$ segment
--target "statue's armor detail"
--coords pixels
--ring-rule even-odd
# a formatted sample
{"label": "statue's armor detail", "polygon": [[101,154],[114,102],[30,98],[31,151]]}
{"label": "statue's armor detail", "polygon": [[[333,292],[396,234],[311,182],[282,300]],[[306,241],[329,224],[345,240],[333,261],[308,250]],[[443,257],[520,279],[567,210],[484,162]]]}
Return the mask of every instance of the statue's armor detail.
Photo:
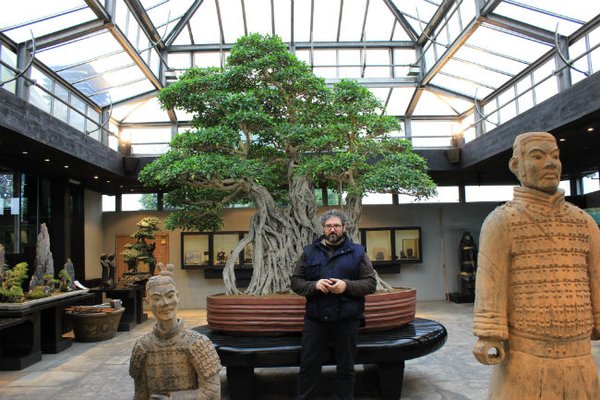
{"label": "statue's armor detail", "polygon": [[[177,391],[197,389],[201,380],[197,374],[201,373],[206,378],[218,373],[221,367],[219,359],[214,350],[206,348],[213,347],[212,342],[205,336],[195,331],[183,328],[183,324],[180,320],[178,326],[170,332],[162,333],[155,327],[153,331],[139,338],[134,345],[130,367],[130,374],[146,384],[149,394],[160,394],[168,396],[172,391]],[[194,365],[200,367],[198,371],[193,368]]]}
{"label": "statue's armor detail", "polygon": [[512,334],[535,339],[563,339],[588,337],[593,327],[587,260],[590,250],[589,229],[581,211],[567,202],[555,208],[539,202],[537,198],[524,191],[515,191],[515,200],[502,207],[502,212],[507,214],[510,221],[511,257],[509,289],[511,293],[509,297],[512,304],[508,318],[508,324]]}

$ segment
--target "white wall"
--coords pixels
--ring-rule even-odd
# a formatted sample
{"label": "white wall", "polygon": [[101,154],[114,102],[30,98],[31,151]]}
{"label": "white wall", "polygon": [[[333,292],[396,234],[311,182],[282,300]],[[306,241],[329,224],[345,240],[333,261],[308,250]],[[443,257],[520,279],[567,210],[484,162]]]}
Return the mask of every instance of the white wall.
{"label": "white wall", "polygon": [[[84,193],[84,255],[85,279],[88,280],[102,277],[99,259],[100,255],[103,251],[102,203],[102,195],[96,192],[92,191],[86,189]],[[82,280],[81,276],[76,278]]]}
{"label": "white wall", "polygon": [[459,291],[459,245],[463,232],[469,231],[474,238],[477,244],[482,223],[485,218],[495,207],[498,203],[471,203],[467,204],[413,204],[372,206],[368,205],[363,206],[362,227],[421,226],[422,252],[422,263],[405,263],[401,265],[401,272],[393,274],[380,274],[381,278],[392,286],[417,288],[417,300],[444,300],[447,293]]}
{"label": "white wall", "polygon": [[[423,262],[418,264],[402,264],[400,273],[380,275],[384,280],[394,286],[403,286],[417,288],[417,300],[444,300],[447,292],[459,292],[459,244],[463,231],[469,231],[478,243],[479,231],[484,219],[498,203],[472,203],[468,204],[418,204],[396,205],[364,205],[361,227],[370,227],[421,226]],[[181,308],[206,308],[206,296],[224,292],[222,281],[218,279],[205,279],[202,270],[181,270],[181,251],[180,230],[169,231],[169,250],[170,262],[175,265],[174,277],[177,283],[181,299]],[[93,257],[98,266],[96,276],[100,275],[99,256],[102,252],[110,253],[123,251],[115,248],[115,235],[120,234],[130,235],[136,228],[135,224],[144,216],[155,216],[163,220],[168,212],[108,212],[102,214],[102,246]],[[251,217],[255,209],[232,209],[225,211],[223,231],[248,230]],[[442,257],[442,245],[441,234],[443,234],[444,257]],[[88,256],[86,247],[86,267]]]}

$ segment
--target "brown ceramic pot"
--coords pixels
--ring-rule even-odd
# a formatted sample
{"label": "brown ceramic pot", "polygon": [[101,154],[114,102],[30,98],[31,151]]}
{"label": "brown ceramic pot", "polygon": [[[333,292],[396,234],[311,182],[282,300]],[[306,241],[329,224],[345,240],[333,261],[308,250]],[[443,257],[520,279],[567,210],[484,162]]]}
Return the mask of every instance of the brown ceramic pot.
{"label": "brown ceramic pot", "polygon": [[[220,294],[207,297],[207,316],[208,324],[211,329],[233,334],[240,334],[245,335],[255,333],[260,334],[294,332],[302,332],[305,307],[305,298],[294,294],[276,294],[260,296],[240,295],[231,296]],[[387,330],[407,324],[414,320],[416,303],[416,290],[411,288],[395,288],[389,292],[379,292],[366,296],[365,307],[366,326],[362,330]]]}
{"label": "brown ceramic pot", "polygon": [[120,320],[125,308],[122,307],[110,312],[99,312],[95,313],[75,312],[69,313],[72,320],[75,340],[79,342],[91,342],[107,340],[113,338],[118,328]]}

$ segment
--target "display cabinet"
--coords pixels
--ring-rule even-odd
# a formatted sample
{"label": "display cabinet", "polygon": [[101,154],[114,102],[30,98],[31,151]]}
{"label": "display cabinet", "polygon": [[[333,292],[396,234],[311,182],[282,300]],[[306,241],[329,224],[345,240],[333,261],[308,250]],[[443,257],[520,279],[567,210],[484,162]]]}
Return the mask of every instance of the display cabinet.
{"label": "display cabinet", "polygon": [[[183,269],[203,269],[205,279],[222,279],[223,268],[231,256],[231,254],[241,239],[247,235],[247,232],[211,232],[207,233],[191,232],[181,232],[181,264]],[[236,283],[238,287],[245,287],[248,285],[252,275],[252,245],[248,244],[244,249],[234,263],[234,271],[236,278]]]}
{"label": "display cabinet", "polygon": [[207,266],[211,264],[209,234],[205,233],[182,233],[181,236],[182,258],[181,262],[182,268],[191,268],[203,266]]}
{"label": "display cabinet", "polygon": [[[231,256],[231,254],[241,239],[247,235],[247,232],[211,232],[207,233],[193,232],[181,232],[181,264],[183,269],[189,269],[200,268],[205,270],[206,277],[221,277],[221,273],[223,268]],[[248,244],[244,249],[234,263],[236,269],[248,269],[252,267],[252,245]]]}
{"label": "display cabinet", "polygon": [[418,263],[422,262],[421,249],[421,232],[420,227],[386,227],[384,228],[365,228],[359,229],[361,236],[361,242],[365,248],[368,255],[376,269],[381,272],[385,273],[400,272],[400,263]]}

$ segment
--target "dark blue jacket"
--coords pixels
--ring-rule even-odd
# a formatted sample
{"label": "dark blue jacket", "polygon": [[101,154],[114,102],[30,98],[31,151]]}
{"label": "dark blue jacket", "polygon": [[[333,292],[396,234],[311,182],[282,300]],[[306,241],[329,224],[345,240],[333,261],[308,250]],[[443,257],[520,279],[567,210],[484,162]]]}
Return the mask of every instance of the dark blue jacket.
{"label": "dark blue jacket", "polygon": [[[304,279],[314,281],[325,278],[332,278],[354,280],[359,279],[361,262],[365,253],[363,246],[353,243],[347,235],[343,244],[337,248],[328,260],[328,248],[321,242],[322,238],[318,239],[310,245],[304,248]],[[306,317],[323,321],[333,321],[357,319],[363,319],[365,296],[356,297],[339,294],[317,292],[319,293],[306,297]]]}

